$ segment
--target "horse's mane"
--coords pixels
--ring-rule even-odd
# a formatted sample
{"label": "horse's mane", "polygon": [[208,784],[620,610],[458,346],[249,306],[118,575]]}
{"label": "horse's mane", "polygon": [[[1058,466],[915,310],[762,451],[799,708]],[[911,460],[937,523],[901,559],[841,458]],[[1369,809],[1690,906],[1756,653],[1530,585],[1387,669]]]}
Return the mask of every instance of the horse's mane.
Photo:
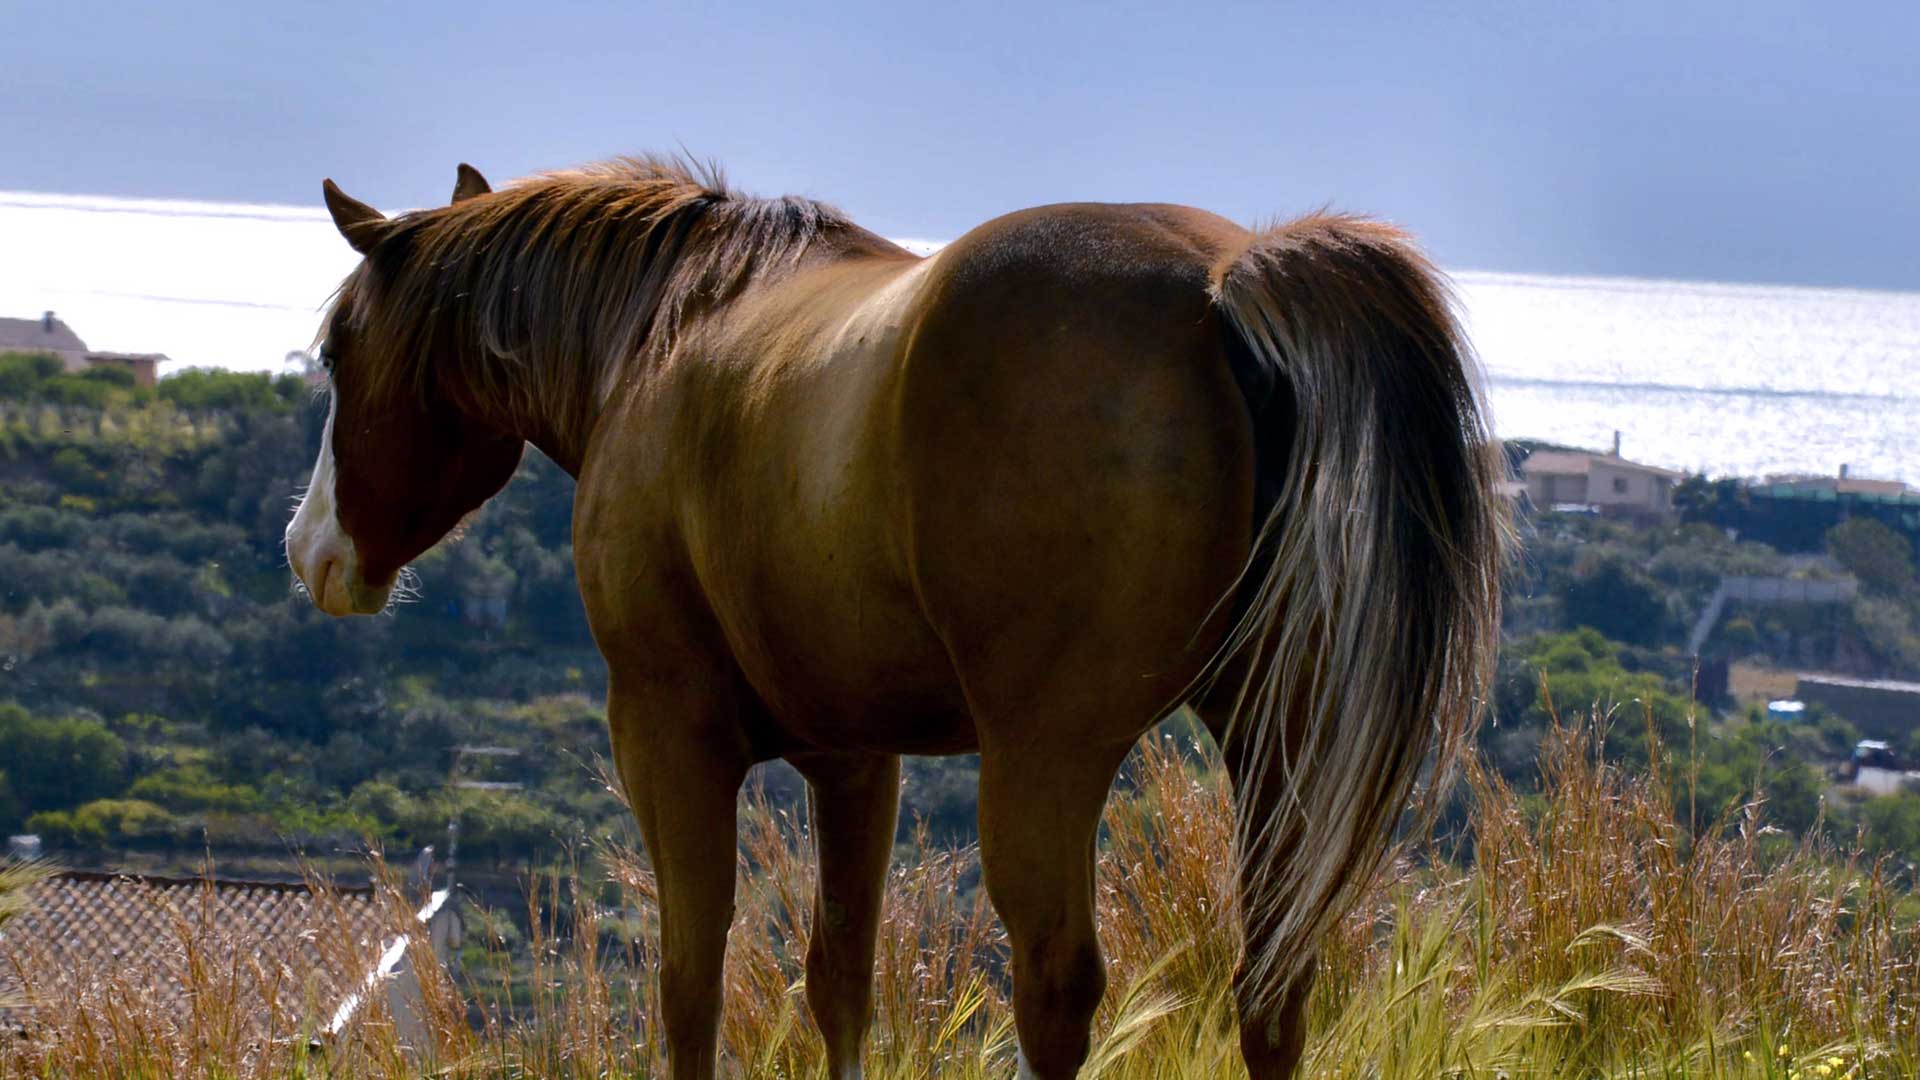
{"label": "horse's mane", "polygon": [[833,207],[798,197],[751,199],[729,189],[715,166],[644,155],[537,175],[477,198],[399,216],[335,298],[356,331],[353,392],[375,401],[394,393],[448,391],[453,383],[470,406],[509,417],[540,408],[559,434],[569,434],[634,360],[669,349],[690,312],[731,297],[752,280],[795,265],[823,234],[839,233],[898,252],[897,248],[859,229]]}

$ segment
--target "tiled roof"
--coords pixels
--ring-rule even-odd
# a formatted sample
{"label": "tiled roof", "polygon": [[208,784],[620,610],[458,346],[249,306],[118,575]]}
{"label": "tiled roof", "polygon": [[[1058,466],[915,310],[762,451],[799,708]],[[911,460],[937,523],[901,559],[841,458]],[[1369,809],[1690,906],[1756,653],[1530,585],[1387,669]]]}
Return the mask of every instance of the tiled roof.
{"label": "tiled roof", "polygon": [[195,878],[140,878],[100,873],[64,872],[29,887],[29,908],[0,929],[0,999],[24,998],[29,1004],[5,1020],[25,1022],[35,1006],[97,997],[101,989],[183,1017],[192,1011],[194,986],[219,985],[264,1013],[271,999],[278,1015],[252,1018],[279,1027],[326,1016],[360,973],[369,970],[397,925],[393,910],[371,887],[323,890],[301,884]]}
{"label": "tiled roof", "polygon": [[74,331],[58,318],[47,320],[40,318],[28,319],[0,318],[0,352],[52,352],[57,354],[84,353],[87,347]]}
{"label": "tiled roof", "polygon": [[1581,451],[1563,451],[1539,450],[1528,456],[1520,465],[1520,471],[1525,475],[1589,475],[1594,463],[1603,463],[1613,466],[1672,479],[1682,479],[1683,473],[1604,454]]}
{"label": "tiled roof", "polygon": [[1520,466],[1522,473],[1529,475],[1539,474],[1562,475],[1588,475],[1594,455],[1586,452],[1570,452],[1539,450],[1528,456]]}

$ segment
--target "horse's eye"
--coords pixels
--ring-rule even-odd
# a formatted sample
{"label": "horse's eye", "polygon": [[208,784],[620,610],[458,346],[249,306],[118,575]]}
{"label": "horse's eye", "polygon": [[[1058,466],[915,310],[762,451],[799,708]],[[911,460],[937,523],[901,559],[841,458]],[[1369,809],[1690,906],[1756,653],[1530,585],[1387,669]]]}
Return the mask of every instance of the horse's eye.
{"label": "horse's eye", "polygon": [[320,351],[319,358],[322,368],[331,374],[334,368],[335,358],[334,354],[330,348],[323,346]]}

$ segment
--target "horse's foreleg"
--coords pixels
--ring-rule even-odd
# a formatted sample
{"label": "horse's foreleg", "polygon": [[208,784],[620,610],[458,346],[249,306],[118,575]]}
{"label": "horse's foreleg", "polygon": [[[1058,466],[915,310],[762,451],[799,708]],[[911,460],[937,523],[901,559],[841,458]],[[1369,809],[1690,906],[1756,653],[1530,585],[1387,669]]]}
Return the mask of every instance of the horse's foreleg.
{"label": "horse's foreleg", "polygon": [[826,1042],[831,1080],[856,1080],[861,1074],[861,1049],[871,1018],[875,941],[898,813],[900,764],[897,755],[847,753],[801,755],[789,759],[808,780],[811,818],[818,861],[818,875],[806,963],[808,1001]]}
{"label": "horse's foreleg", "polygon": [[1105,989],[1105,970],[1095,931],[1094,852],[1097,824],[1125,748],[1109,753],[1088,747],[986,746],[982,748],[979,817],[985,884],[1011,939],[1016,1028],[1021,1052],[1021,1076],[1049,1080],[1071,1080],[1088,1055],[1091,1020]]}
{"label": "horse's foreleg", "polygon": [[732,734],[731,718],[704,689],[682,685],[626,686],[618,678],[608,703],[613,752],[656,877],[661,921],[660,1004],[674,1080],[710,1080],[716,1073],[725,945],[732,918],[735,885],[737,795],[749,765]]}

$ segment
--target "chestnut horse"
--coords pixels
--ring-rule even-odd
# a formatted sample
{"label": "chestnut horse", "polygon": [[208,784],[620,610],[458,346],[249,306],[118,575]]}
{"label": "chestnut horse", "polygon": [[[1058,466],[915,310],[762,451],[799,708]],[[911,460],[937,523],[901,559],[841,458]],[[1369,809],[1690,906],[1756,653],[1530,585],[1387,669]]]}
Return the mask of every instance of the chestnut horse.
{"label": "chestnut horse", "polygon": [[364,259],[343,284],[323,331],[332,407],[310,487],[287,532],[288,559],[316,605],[333,616],[382,611],[398,573],[506,483],[529,442],[578,478],[573,524],[578,585],[606,664],[612,748],[661,890],[663,1023],[674,1077],[714,1076],[726,937],[735,887],[736,795],[751,764],[784,757],[808,780],[819,868],[805,985],[836,1078],[859,1076],[884,875],[896,831],[899,755],[980,752],[979,831],[986,889],[1009,934],[1021,1075],[1061,1080],[1077,1074],[1105,979],[1093,913],[1096,830],[1112,780],[1140,734],[1188,702],[1215,733],[1235,787],[1244,958],[1235,983],[1243,1051],[1254,1078],[1287,1078],[1300,1060],[1317,943],[1381,864],[1424,761],[1455,749],[1481,698],[1495,644],[1504,525],[1498,452],[1478,400],[1477,375],[1437,274],[1396,230],[1325,213],[1253,233],[1209,213],[1171,205],[1057,205],[1009,214],[922,259],[807,199],[748,199],[680,162],[644,158],[537,176],[495,191],[465,165],[451,206],[389,217],[324,185],[334,223]]}

